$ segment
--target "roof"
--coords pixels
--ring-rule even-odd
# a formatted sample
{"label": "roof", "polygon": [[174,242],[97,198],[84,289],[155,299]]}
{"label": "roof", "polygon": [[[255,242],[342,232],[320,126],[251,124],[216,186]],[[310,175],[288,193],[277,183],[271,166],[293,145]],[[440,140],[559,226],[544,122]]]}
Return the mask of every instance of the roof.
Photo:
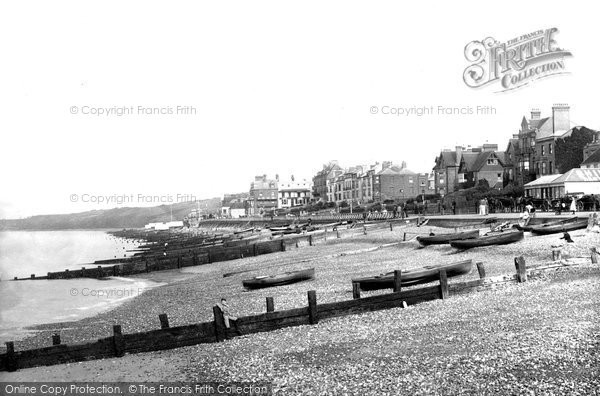
{"label": "roof", "polygon": [[478,160],[476,159],[483,153],[465,152],[462,155],[461,162],[464,162],[464,169],[462,169],[462,172],[465,172],[472,171],[474,163]]}
{"label": "roof", "polygon": [[600,182],[600,169],[594,168],[574,168],[562,175],[560,177],[553,181],[553,183],[578,182]]}
{"label": "roof", "polygon": [[588,164],[599,163],[600,161],[600,149],[595,151],[587,158],[587,159],[582,162],[582,164]]}
{"label": "roof", "polygon": [[524,187],[537,187],[539,186],[553,184],[556,180],[557,179],[563,175],[558,174],[554,174],[552,175],[548,175],[542,176],[539,178],[531,182],[524,185]]}
{"label": "roof", "polygon": [[548,117],[546,117],[541,119],[535,120],[529,120],[528,124],[529,124],[530,129],[541,128],[545,122],[550,118]]}

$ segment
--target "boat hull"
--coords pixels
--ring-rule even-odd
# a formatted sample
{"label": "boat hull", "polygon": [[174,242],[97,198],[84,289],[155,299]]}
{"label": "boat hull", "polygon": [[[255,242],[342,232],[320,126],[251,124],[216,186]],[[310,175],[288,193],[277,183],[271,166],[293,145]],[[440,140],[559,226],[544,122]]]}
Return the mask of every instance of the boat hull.
{"label": "boat hull", "polygon": [[448,244],[453,241],[457,240],[461,240],[477,238],[479,235],[479,230],[473,230],[471,231],[459,232],[457,233],[443,234],[431,236],[421,236],[417,237],[417,241],[424,246],[442,244]]}
{"label": "boat hull", "polygon": [[552,225],[540,226],[535,226],[530,229],[531,233],[537,235],[545,235],[557,233],[560,233],[564,231],[572,231],[586,228],[588,224],[588,219],[580,219],[580,220],[569,222]]}
{"label": "boat hull", "polygon": [[523,231],[511,231],[507,232],[501,232],[493,234],[494,235],[483,236],[479,238],[466,240],[454,241],[450,243],[452,247],[462,249],[466,249],[478,247],[497,245],[501,245],[513,243],[519,241],[523,239],[524,235]]}
{"label": "boat hull", "polygon": [[[472,268],[472,260],[467,260],[443,265],[433,265],[413,270],[401,271],[401,286],[409,286],[431,282],[438,279],[440,270],[445,270],[448,277],[463,275],[469,273]],[[392,288],[394,283],[394,273],[390,272],[379,276],[361,278],[353,279],[352,282],[360,285],[361,290],[374,290]]]}
{"label": "boat hull", "polygon": [[292,271],[280,274],[272,275],[274,276],[257,277],[245,280],[242,281],[243,286],[249,289],[256,289],[270,287],[274,287],[298,282],[313,279],[315,274],[314,267],[309,269],[307,269],[296,271]]}

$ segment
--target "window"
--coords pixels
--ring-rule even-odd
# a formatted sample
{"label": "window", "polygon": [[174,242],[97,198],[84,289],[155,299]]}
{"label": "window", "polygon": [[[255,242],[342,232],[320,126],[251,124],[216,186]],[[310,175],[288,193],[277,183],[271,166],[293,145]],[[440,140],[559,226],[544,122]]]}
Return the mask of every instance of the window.
{"label": "window", "polygon": [[544,156],[545,154],[545,147],[543,144],[541,147],[541,155]]}
{"label": "window", "polygon": [[549,161],[549,165],[548,170],[549,174],[553,174],[554,170],[553,172],[553,165],[552,161]]}
{"label": "window", "polygon": [[542,175],[545,175],[547,171],[547,164],[548,163],[544,162],[542,164]]}
{"label": "window", "polygon": [[488,158],[487,160],[487,164],[490,165],[497,165],[497,160],[494,158]]}
{"label": "window", "polygon": [[522,162],[522,166],[523,170],[528,171],[529,171],[529,161],[527,160]]}
{"label": "window", "polygon": [[502,177],[502,173],[497,173],[497,180],[498,182],[502,182],[503,181]]}
{"label": "window", "polygon": [[548,145],[548,153],[551,154],[553,153],[553,147],[551,143]]}
{"label": "window", "polygon": [[413,177],[409,177],[409,183],[413,183]]}

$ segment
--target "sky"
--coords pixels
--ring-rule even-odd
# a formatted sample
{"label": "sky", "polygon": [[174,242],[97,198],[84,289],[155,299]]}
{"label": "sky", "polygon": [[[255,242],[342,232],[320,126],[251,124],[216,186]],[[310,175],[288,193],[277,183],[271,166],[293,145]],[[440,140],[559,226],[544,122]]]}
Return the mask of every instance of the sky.
{"label": "sky", "polygon": [[[25,1],[0,4],[0,122],[1,151],[0,218],[18,218],[38,214],[69,213],[120,206],[146,206],[220,196],[229,192],[248,191],[255,174],[309,179],[331,159],[345,166],[389,160],[406,165],[415,172],[430,172],[437,154],[444,148],[496,142],[503,150],[512,134],[518,133],[521,118],[536,107],[549,117],[553,103],[569,103],[572,124],[600,129],[594,94],[599,89],[597,35],[589,33],[597,15],[590,6],[553,1],[535,2],[410,2],[303,1],[157,2],[149,1],[59,2]],[[470,64],[463,53],[468,42],[492,37],[502,43],[529,33],[556,27],[555,44],[573,54],[563,60],[566,73],[532,82],[521,88],[503,92],[499,83],[474,89],[465,84],[462,73]],[[390,114],[396,109],[433,108],[432,114]],[[486,114],[477,114],[477,107],[492,109]]]}

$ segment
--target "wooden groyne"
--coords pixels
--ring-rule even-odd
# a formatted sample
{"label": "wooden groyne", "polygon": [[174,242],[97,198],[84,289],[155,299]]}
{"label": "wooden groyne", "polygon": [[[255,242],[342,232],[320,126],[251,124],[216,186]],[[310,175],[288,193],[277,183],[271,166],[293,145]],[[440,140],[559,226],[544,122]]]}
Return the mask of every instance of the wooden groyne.
{"label": "wooden groyne", "polygon": [[83,266],[79,269],[67,269],[40,275],[32,274],[28,277],[22,278],[15,277],[14,280],[26,280],[92,278],[99,279],[115,276],[124,276],[207,264],[250,257],[316,245],[332,238],[345,238],[363,235],[373,231],[386,230],[393,231],[394,227],[405,226],[408,220],[397,221],[338,224],[315,231],[271,237],[268,233],[253,233],[249,235],[219,234],[194,235],[183,233],[149,233],[143,230],[126,230],[110,233],[117,237],[136,239],[146,238],[147,242],[139,248],[144,250],[137,253],[133,257],[98,260],[91,267]]}
{"label": "wooden groyne", "polygon": [[[316,325],[322,320],[373,311],[402,307],[436,299],[446,299],[457,294],[492,289],[501,285],[526,282],[531,277],[542,276],[547,272],[563,268],[563,264],[557,263],[528,269],[522,256],[514,259],[516,273],[486,279],[484,263],[477,263],[479,279],[456,283],[449,283],[445,270],[439,272],[437,285],[403,290],[399,281],[391,293],[366,297],[360,297],[360,289],[353,284],[351,300],[322,304],[318,304],[316,291],[312,290],[307,292],[307,305],[303,307],[279,311],[275,310],[276,300],[272,297],[266,297],[265,313],[238,318],[238,326],[243,334],[265,332],[293,326],[308,325]],[[166,313],[159,315],[160,329],[130,334],[123,334],[121,325],[113,325],[113,334],[93,342],[71,345],[61,344],[60,333],[52,335],[52,345],[42,348],[19,351],[15,351],[14,342],[6,342],[6,353],[0,355],[0,371],[15,371],[19,369],[122,356],[126,353],[136,353],[170,349],[199,344],[219,342],[240,335],[225,326],[223,313],[218,306],[213,306],[214,321],[198,323],[175,327],[171,327]],[[598,254],[593,250],[591,258],[594,264],[598,264]]]}

